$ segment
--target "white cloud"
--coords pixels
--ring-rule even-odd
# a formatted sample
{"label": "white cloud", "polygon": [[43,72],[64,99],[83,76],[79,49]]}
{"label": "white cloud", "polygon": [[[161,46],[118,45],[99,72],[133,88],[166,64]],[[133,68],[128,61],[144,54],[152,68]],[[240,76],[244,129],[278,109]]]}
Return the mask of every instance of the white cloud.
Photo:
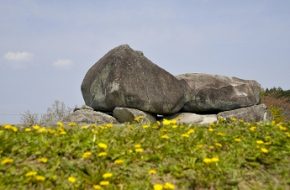
{"label": "white cloud", "polygon": [[60,68],[67,68],[72,67],[70,66],[74,63],[70,60],[68,59],[60,59],[56,61],[53,63],[54,68],[55,67]]}
{"label": "white cloud", "polygon": [[11,52],[7,52],[4,56],[5,59],[9,61],[13,61],[22,62],[31,61],[33,58],[33,54],[28,52],[22,51],[24,52],[13,52],[9,51]]}

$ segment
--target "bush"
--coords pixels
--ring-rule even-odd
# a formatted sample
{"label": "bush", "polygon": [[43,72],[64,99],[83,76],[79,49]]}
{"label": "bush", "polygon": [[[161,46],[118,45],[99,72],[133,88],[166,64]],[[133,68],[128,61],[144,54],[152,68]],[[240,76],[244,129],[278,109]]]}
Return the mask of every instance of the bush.
{"label": "bush", "polygon": [[40,122],[41,124],[50,125],[48,124],[53,124],[59,121],[61,121],[66,117],[72,112],[72,109],[66,106],[63,102],[56,100],[52,105],[52,106],[48,108],[46,113],[42,115],[41,114]]}
{"label": "bush", "polygon": [[50,125],[54,124],[59,121],[61,121],[66,117],[72,112],[72,109],[66,106],[63,102],[56,100],[47,110],[48,111],[40,116],[40,119],[38,114],[31,113],[30,111],[26,111],[26,112],[22,114],[21,121],[21,123],[25,126],[31,126],[37,124],[46,125]]}

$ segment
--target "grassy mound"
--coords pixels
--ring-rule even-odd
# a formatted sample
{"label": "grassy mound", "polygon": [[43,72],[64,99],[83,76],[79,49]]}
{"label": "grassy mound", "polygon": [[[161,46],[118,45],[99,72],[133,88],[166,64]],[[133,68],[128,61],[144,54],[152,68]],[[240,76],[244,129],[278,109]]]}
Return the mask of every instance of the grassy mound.
{"label": "grassy mound", "polygon": [[0,126],[0,189],[125,189],[247,189],[290,189],[290,123],[246,123],[242,121],[223,121],[207,126],[176,125],[174,121],[165,120],[161,123],[146,125],[131,124],[123,125],[81,126],[71,123],[65,126],[61,123],[54,127],[44,127],[36,125],[28,128],[19,129],[11,125]]}

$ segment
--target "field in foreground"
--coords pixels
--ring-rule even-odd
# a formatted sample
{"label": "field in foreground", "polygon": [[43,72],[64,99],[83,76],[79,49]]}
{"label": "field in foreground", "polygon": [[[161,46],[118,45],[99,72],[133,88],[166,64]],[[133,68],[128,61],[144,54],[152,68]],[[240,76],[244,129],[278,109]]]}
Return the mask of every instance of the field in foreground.
{"label": "field in foreground", "polygon": [[65,126],[61,123],[54,127],[33,126],[21,129],[11,125],[0,126],[0,189],[135,189],[154,189],[158,190],[165,189],[290,189],[290,123],[246,123],[242,121],[234,121],[228,122],[224,121],[208,126],[177,125],[172,121],[167,120],[150,125],[126,124],[128,125],[79,126],[73,123]]}

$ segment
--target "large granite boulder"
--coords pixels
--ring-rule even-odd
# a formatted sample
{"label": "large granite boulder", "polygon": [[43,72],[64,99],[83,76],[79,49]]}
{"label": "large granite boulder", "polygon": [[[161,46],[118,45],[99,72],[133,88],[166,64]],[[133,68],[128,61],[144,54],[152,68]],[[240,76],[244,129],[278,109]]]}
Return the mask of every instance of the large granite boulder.
{"label": "large granite boulder", "polygon": [[260,102],[260,97],[261,87],[259,83],[255,81],[251,80],[244,80],[234,77],[229,77],[217,75],[204,74],[198,73],[193,73],[189,74],[183,74],[176,77],[181,80],[185,80],[190,88],[190,90],[187,96],[187,101],[184,106],[182,110],[197,113],[218,113],[216,112],[231,110],[255,105]]}
{"label": "large granite boulder", "polygon": [[114,124],[119,122],[116,119],[110,115],[100,112],[98,112],[88,108],[89,107],[84,107],[76,110],[64,119],[64,122],[74,122],[80,124],[80,123],[93,124],[99,124],[114,123]]}
{"label": "large granite boulder", "polygon": [[270,115],[267,110],[267,107],[263,104],[259,104],[261,105],[256,105],[245,108],[242,108],[234,110],[222,112],[217,115],[219,119],[219,117],[221,117],[225,119],[235,118],[237,119],[241,119],[247,122],[252,122],[265,121],[270,119]]}
{"label": "large granite boulder", "polygon": [[135,121],[139,123],[152,123],[156,122],[156,118],[153,116],[145,112],[138,110],[139,109],[121,107],[116,107],[113,111],[113,115],[118,121],[122,123],[125,122],[133,122]]}
{"label": "large granite boulder", "polygon": [[217,120],[217,116],[216,114],[200,115],[199,114],[183,112],[184,113],[179,113],[174,115],[174,116],[169,117],[169,119],[177,120],[175,121],[179,124],[197,124],[204,125],[216,122]]}
{"label": "large granite boulder", "polygon": [[156,65],[144,56],[142,52],[135,51],[127,45],[121,45],[111,50],[95,64],[90,68],[82,82],[81,88],[84,100],[87,105],[99,111],[112,111],[116,107],[129,107],[152,113],[161,114],[170,114],[178,112],[183,106],[185,102],[184,94],[187,85],[185,81],[180,81],[166,71]]}

